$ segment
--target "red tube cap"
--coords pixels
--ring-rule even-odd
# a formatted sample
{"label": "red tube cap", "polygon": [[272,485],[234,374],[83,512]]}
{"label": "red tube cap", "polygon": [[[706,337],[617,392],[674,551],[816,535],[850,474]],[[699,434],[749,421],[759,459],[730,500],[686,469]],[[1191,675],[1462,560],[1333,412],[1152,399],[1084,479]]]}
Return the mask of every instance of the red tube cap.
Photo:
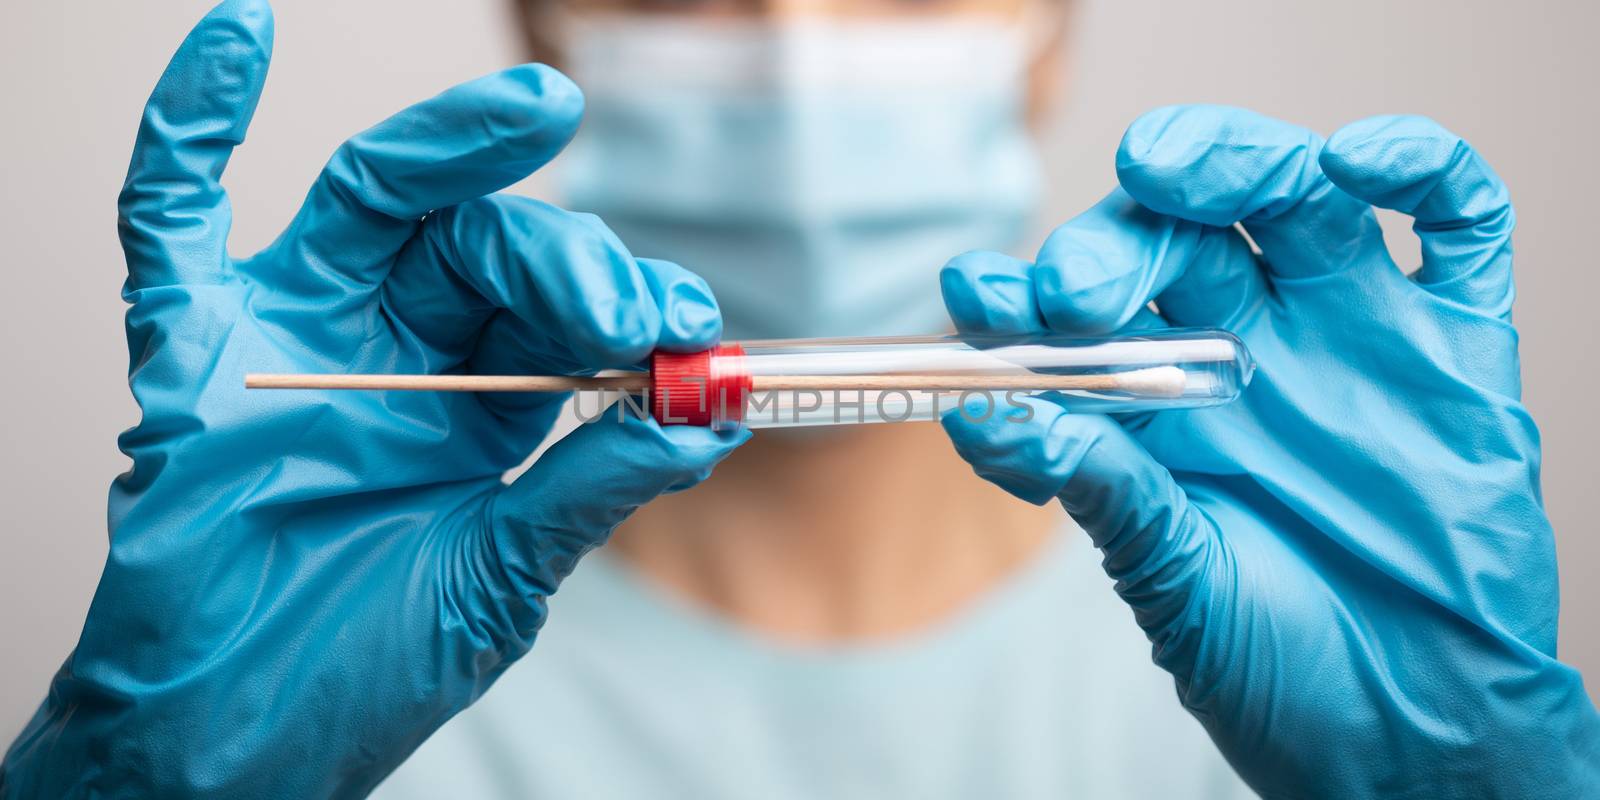
{"label": "red tube cap", "polygon": [[678,353],[654,352],[651,361],[652,385],[651,414],[661,425],[691,425],[722,430],[738,427],[742,421],[747,398],[752,389],[752,380],[745,368],[743,348],[737,344],[728,344],[697,353]]}

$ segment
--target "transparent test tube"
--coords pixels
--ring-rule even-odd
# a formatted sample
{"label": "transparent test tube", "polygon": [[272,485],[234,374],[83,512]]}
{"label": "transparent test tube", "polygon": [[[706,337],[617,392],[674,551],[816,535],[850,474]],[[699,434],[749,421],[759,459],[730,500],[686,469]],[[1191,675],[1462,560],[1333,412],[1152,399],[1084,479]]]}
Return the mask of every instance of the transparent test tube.
{"label": "transparent test tube", "polygon": [[1025,339],[963,336],[751,341],[717,348],[705,355],[701,374],[676,385],[657,367],[657,399],[663,390],[711,397],[703,423],[722,430],[743,425],[755,429],[931,420],[980,399],[993,414],[1022,408],[1021,397],[1048,393],[1072,410],[1099,413],[1208,407],[1234,401],[1250,380],[1254,365],[1243,343],[1227,331],[1173,328],[1099,340],[1051,335]]}

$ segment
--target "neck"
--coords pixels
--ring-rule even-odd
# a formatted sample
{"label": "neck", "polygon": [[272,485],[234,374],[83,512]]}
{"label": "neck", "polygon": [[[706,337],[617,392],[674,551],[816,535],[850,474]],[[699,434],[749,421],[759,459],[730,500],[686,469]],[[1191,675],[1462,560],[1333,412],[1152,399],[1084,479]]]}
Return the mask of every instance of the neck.
{"label": "neck", "polygon": [[710,479],[693,489],[649,504],[620,529],[608,549],[669,591],[777,638],[804,643],[888,637],[929,626],[957,611],[1031,559],[1059,525],[1060,513],[1023,504],[973,475],[936,424],[864,425],[815,433],[762,432],[720,466]]}

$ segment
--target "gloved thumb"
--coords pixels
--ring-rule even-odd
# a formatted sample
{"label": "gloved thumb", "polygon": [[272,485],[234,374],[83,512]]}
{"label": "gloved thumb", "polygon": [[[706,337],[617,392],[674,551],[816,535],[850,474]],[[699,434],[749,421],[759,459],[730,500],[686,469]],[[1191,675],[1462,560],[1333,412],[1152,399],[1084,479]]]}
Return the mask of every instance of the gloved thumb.
{"label": "gloved thumb", "polygon": [[1217,562],[1221,542],[1212,523],[1194,507],[1168,471],[1115,421],[1102,415],[1070,414],[1061,406],[1042,397],[1024,397],[993,413],[981,398],[945,415],[942,423],[959,453],[981,476],[1021,499],[1040,505],[1055,497],[1103,553],[1103,565],[1156,648],[1156,661],[1169,669],[1195,661],[1184,651],[1195,646],[1197,626],[1189,624],[1208,597],[1210,572]]}
{"label": "gloved thumb", "polygon": [[552,594],[585,553],[604,542],[612,530],[639,507],[658,496],[686,489],[706,479],[714,466],[750,437],[747,431],[717,433],[705,428],[682,426],[661,427],[651,419],[640,419],[615,407],[550,447],[529,469],[497,497],[489,511],[489,537],[499,567],[514,594],[533,603]]}

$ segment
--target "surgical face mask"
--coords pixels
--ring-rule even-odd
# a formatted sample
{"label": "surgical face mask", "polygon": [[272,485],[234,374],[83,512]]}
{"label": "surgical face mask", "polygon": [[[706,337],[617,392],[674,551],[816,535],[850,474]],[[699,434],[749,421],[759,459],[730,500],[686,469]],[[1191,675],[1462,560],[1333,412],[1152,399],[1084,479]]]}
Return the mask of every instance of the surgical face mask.
{"label": "surgical face mask", "polygon": [[940,331],[950,326],[938,288],[938,271],[949,258],[971,249],[1007,249],[1021,239],[1036,203],[1038,170],[1023,119],[1026,49],[1019,25],[970,19],[870,22],[809,19],[777,23],[610,17],[568,20],[568,69],[588,97],[586,120],[576,140],[559,164],[569,205],[601,216],[636,256],[674,260],[706,278],[720,302],[729,338],[910,334]]}

